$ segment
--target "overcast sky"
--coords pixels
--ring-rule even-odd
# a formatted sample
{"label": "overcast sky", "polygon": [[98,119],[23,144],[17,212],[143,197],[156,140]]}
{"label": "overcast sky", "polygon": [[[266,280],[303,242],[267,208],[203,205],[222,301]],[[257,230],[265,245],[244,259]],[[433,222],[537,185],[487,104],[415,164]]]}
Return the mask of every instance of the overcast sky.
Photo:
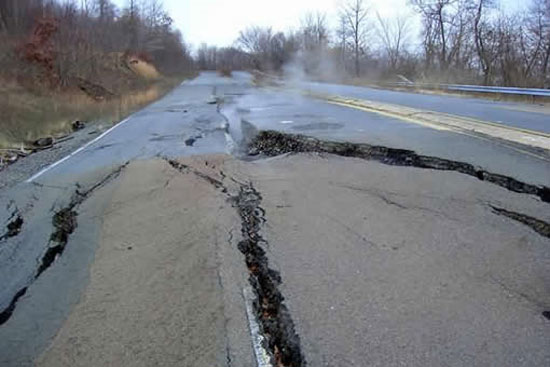
{"label": "overcast sky", "polygon": [[[196,47],[204,42],[212,45],[223,46],[230,46],[238,36],[239,31],[251,25],[270,26],[276,30],[284,31],[290,28],[297,28],[302,17],[309,11],[318,11],[326,13],[331,27],[335,26],[336,18],[341,0],[214,0],[164,0],[164,5],[174,20],[175,26],[181,30],[186,42]],[[384,17],[391,17],[399,14],[408,15],[415,18],[407,4],[407,0],[365,0],[371,9],[371,16],[378,12]],[[508,11],[516,11],[523,6],[527,0],[500,0]],[[413,24],[417,25],[410,30],[418,34],[418,19],[411,19]],[[123,6],[126,0],[115,0],[116,5]],[[415,33],[412,38],[417,38]]]}

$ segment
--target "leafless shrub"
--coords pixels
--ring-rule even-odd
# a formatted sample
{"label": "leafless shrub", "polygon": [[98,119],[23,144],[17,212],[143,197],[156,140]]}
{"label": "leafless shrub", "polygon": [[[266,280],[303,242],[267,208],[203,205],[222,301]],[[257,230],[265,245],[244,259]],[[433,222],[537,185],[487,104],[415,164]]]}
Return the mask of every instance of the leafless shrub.
{"label": "leafless shrub", "polygon": [[226,67],[223,67],[219,69],[218,72],[220,76],[229,78],[232,77],[232,70],[230,68]]}

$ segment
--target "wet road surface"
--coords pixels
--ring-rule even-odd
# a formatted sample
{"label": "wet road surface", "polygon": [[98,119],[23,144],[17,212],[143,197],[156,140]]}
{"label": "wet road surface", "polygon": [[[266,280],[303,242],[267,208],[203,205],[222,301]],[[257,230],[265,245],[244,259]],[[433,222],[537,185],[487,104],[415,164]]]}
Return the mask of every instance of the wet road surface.
{"label": "wet road surface", "polygon": [[320,92],[395,104],[473,118],[521,128],[550,133],[550,113],[547,109],[543,112],[528,112],[519,110],[525,104],[509,102],[501,102],[482,99],[443,95],[433,95],[395,91],[363,87],[347,86],[327,83],[307,82],[299,82],[294,85],[315,92]]}
{"label": "wet road surface", "polygon": [[[423,154],[467,162],[497,173],[507,175],[536,184],[547,184],[550,180],[550,159],[537,158],[507,146],[498,141],[482,140],[450,132],[436,130],[380,115],[333,105],[305,97],[291,91],[258,90],[252,87],[250,74],[237,73],[233,79],[226,80],[212,73],[204,73],[195,80],[185,83],[160,101],[131,116],[128,121],[82,151],[75,157],[48,171],[44,175],[70,175],[113,164],[119,164],[131,159],[140,159],[163,155],[177,156],[231,151],[234,147],[229,137],[237,144],[242,137],[241,126],[242,119],[251,123],[259,129],[272,129],[346,141],[360,142],[413,150]],[[376,93],[377,100],[427,107],[440,106],[440,110],[451,113],[458,103],[464,103],[460,111],[482,110],[488,121],[497,121],[504,113],[510,120],[519,121],[535,120],[542,126],[548,125],[547,115],[506,111],[492,107],[492,102],[451,97],[428,96],[411,93],[406,94],[410,101],[401,98],[391,99],[385,96],[396,92],[365,89],[370,93]],[[343,91],[354,90],[365,88],[343,86]],[[323,91],[332,85],[314,84]],[[225,135],[224,124],[229,124],[229,136]],[[468,103],[477,103],[479,107],[471,108]],[[209,104],[204,101],[215,102],[217,97],[219,104]]]}
{"label": "wet road surface", "polygon": [[[0,207],[6,208],[0,218],[0,223],[9,223],[14,213],[25,220],[18,236],[0,241],[0,277],[3,281],[0,291],[0,311],[14,306],[10,316],[0,328],[0,362],[9,365],[28,365],[47,347],[74,307],[78,304],[83,288],[89,280],[88,270],[93,263],[95,252],[104,232],[103,219],[111,206],[111,197],[116,190],[119,171],[127,162],[165,159],[221,153],[243,157],[242,141],[247,138],[243,133],[241,121],[245,121],[259,130],[271,129],[313,136],[323,139],[366,143],[413,150],[421,154],[467,162],[492,172],[509,176],[535,185],[550,185],[550,161],[530,155],[496,141],[486,140],[411,124],[392,118],[329,104],[306,97],[291,90],[278,90],[255,88],[248,73],[236,73],[232,79],[222,78],[213,73],[203,73],[196,79],[184,83],[164,98],[135,114],[98,139],[68,158],[43,168],[25,182],[0,192]],[[550,304],[544,292],[548,289],[548,240],[526,230],[520,237],[512,236],[510,241],[520,248],[529,247],[529,258],[523,263],[533,271],[517,285],[514,275],[507,274],[503,282],[500,264],[495,274],[482,274],[482,265],[476,263],[472,276],[476,279],[494,275],[498,277],[495,284],[500,284],[511,293],[527,299],[525,308],[516,323],[527,325],[524,333],[535,333],[530,352],[512,351],[505,359],[492,359],[485,354],[489,365],[521,365],[548,360],[550,356],[537,349],[543,339],[548,338],[548,324],[540,315]],[[305,332],[306,357],[320,365],[333,365],[338,360],[345,360],[348,366],[363,365],[366,357],[358,351],[366,332],[370,335],[371,322],[374,335],[381,335],[378,354],[387,347],[386,343],[399,328],[397,324],[391,324],[391,329],[377,334],[376,330],[386,328],[384,318],[369,319],[368,315],[383,307],[386,297],[381,284],[375,284],[378,299],[362,313],[360,303],[350,302],[353,312],[342,314],[330,311],[330,327],[337,325],[339,320],[358,325],[353,336],[356,346],[348,350],[340,345],[351,336],[335,332],[335,342],[311,325],[322,321],[300,316],[296,319],[297,328]],[[542,114],[505,110],[502,104],[476,99],[431,96],[311,83],[307,85],[318,92],[342,93],[348,96],[373,99],[473,117],[548,132]],[[287,296],[297,315],[305,315],[313,305],[300,296],[309,285],[314,284],[309,277],[315,275],[315,267],[338,256],[338,251],[319,250],[309,276],[299,273],[304,252],[317,252],[312,242],[320,239],[311,237],[322,221],[311,223],[305,219],[294,227],[282,217],[275,216],[277,223],[273,228],[288,233],[303,233],[306,238],[299,240],[273,232],[270,236],[274,242],[304,243],[298,250],[272,248],[270,251],[285,279],[289,279]],[[274,203],[276,196],[282,202],[309,195],[301,189],[293,193],[291,184],[288,188],[268,186],[289,173],[284,169],[279,173],[267,164],[259,171],[249,168],[236,169],[234,176],[240,179],[257,180],[270,196],[265,199],[272,204],[273,212],[293,203]],[[78,226],[67,244],[67,249],[40,277],[36,278],[37,271],[49,248],[56,245],[51,236],[56,226],[56,213],[68,208],[77,212]],[[498,198],[499,189],[489,195],[490,199],[478,197],[478,189],[473,189],[457,200],[479,202],[486,200],[507,203],[515,210],[523,210],[546,221],[550,219],[547,204],[540,204],[536,199],[522,195]],[[444,189],[436,194],[446,203],[442,204],[431,202],[426,211],[434,210],[439,205],[450,205],[460,190],[454,182],[453,173],[420,183],[413,175],[396,175],[395,180],[411,181],[407,186],[413,190],[406,195],[411,201],[415,191],[435,185],[436,191],[448,185],[454,189],[446,194]],[[353,262],[348,253],[334,264],[333,277],[326,281],[343,284],[342,293],[336,287],[332,295],[326,290],[320,290],[318,295],[323,305],[329,299],[344,300],[356,291],[348,288],[353,275],[345,270]],[[446,243],[445,236],[455,236],[452,247],[463,246],[462,231],[467,234],[477,215],[492,217],[486,208],[482,215],[464,204],[462,216],[475,215],[472,223],[436,231],[433,227],[425,229],[425,233],[434,233],[429,246]],[[438,350],[436,359],[420,357],[404,362],[400,355],[388,360],[376,359],[377,363],[420,365],[448,362]],[[434,340],[451,340],[451,335],[442,334],[435,339],[425,338],[416,340],[411,348],[421,348],[413,352],[423,354],[422,346],[438,344]],[[340,229],[343,243],[349,240],[347,232],[367,236],[368,228],[354,223],[349,229]],[[484,261],[490,263],[499,256],[497,252],[509,250],[491,247],[500,240],[496,237],[488,241],[491,254]],[[324,207],[308,207],[305,201],[303,207],[288,217],[303,218],[309,210],[324,211]],[[336,199],[333,207],[343,216],[336,219],[354,222],[343,213],[349,207]],[[310,199],[332,195],[345,201],[342,193],[318,188],[318,194]],[[464,348],[449,365],[461,365],[457,361],[473,351],[473,347],[461,344]],[[468,239],[469,246],[482,240],[481,230],[496,224],[487,219],[486,225],[477,230],[475,239]],[[402,233],[422,225],[404,216]],[[509,338],[499,344],[498,339],[492,352],[497,354],[508,346]],[[206,209],[199,203],[190,205],[208,213],[219,203],[215,202]],[[422,282],[438,273],[427,271],[417,275]],[[480,257],[476,252],[468,252],[458,254],[469,259]],[[238,302],[234,296],[226,296],[230,309]],[[479,341],[483,342],[494,329],[488,328],[485,334],[480,334]],[[386,230],[376,225],[378,235],[384,237],[391,227]],[[370,255],[355,244],[353,251],[365,256]],[[460,326],[462,331],[475,320],[468,318]],[[463,297],[470,293],[456,291],[449,297]],[[427,239],[421,236],[412,240],[417,246]],[[514,313],[516,305],[508,303],[506,312]],[[368,284],[360,283],[366,293],[361,297],[368,297]],[[25,293],[14,303],[14,296],[23,289]],[[154,235],[156,226],[148,229],[144,235]],[[429,248],[422,247],[415,254],[429,253]],[[402,339],[404,353],[413,353],[406,347],[407,341]],[[423,325],[420,318],[417,326],[409,323],[410,327],[436,327]],[[330,355],[324,355],[319,351],[326,347],[331,350]],[[407,284],[397,282],[397,289],[407,289]],[[395,187],[395,196],[403,191],[404,187]],[[452,312],[457,318],[461,308],[457,306]],[[82,193],[90,190],[90,195],[81,201]],[[522,263],[520,258],[512,267],[519,269]],[[477,303],[471,312],[475,313],[483,305]],[[443,319],[439,316],[429,322],[441,323]],[[455,348],[454,342],[448,342],[444,348]],[[428,297],[421,288],[418,294],[424,299]],[[459,340],[467,340],[468,334],[464,331]],[[475,359],[470,355],[465,360],[475,364]],[[520,359],[529,353],[533,355],[533,359]],[[208,167],[209,161],[203,160],[200,165]],[[445,276],[451,281],[455,275],[449,273]],[[177,203],[177,195],[167,198]],[[385,185],[381,182],[375,182],[378,189]],[[126,211],[126,216],[131,221],[132,213]],[[135,190],[147,192],[147,186]],[[311,181],[320,179],[312,173]],[[308,187],[305,181],[296,185]],[[498,325],[497,319],[491,321],[491,325]],[[387,266],[400,266],[398,261]],[[390,200],[390,206],[400,207]],[[431,313],[445,312],[442,308]],[[461,282],[468,282],[467,278],[461,277]],[[209,255],[200,252],[199,258]],[[452,257],[445,257],[445,261],[452,261]],[[498,294],[495,299],[500,299],[504,294]],[[383,317],[394,317],[389,312]],[[375,205],[368,201],[362,205]],[[481,298],[489,294],[482,291]],[[294,178],[287,178],[288,182],[293,182]],[[286,262],[289,257],[295,260]]]}

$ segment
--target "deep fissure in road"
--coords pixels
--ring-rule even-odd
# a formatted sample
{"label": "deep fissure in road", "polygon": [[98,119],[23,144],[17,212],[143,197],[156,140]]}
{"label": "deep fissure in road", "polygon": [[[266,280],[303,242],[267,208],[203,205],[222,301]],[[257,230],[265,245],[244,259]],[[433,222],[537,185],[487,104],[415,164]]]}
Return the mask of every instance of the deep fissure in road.
{"label": "deep fissure in road", "polygon": [[[77,208],[98,189],[117,177],[120,173],[128,164],[128,162],[113,171],[93,185],[88,189],[84,191],[76,190],[71,199],[68,205],[55,212],[52,218],[52,225],[54,229],[50,237],[48,247],[46,251],[40,260],[34,279],[36,279],[56,261],[62,254],[65,249],[71,235],[78,225],[77,219],[78,215]],[[0,326],[8,321],[14,311],[18,301],[28,290],[29,284],[18,291],[14,296],[6,308],[0,312]]]}
{"label": "deep fissure in road", "polygon": [[19,234],[24,223],[24,220],[20,213],[16,210],[11,216],[6,226],[6,232],[2,235],[0,237],[0,241],[3,241],[9,238],[17,236]]}
{"label": "deep fissure in road", "polygon": [[[259,192],[250,184],[238,183],[240,188],[239,193],[235,196],[231,196],[223,182],[178,161],[165,158],[168,163],[175,169],[184,174],[191,173],[201,178],[228,196],[237,210],[242,222],[241,231],[242,239],[238,244],[238,249],[243,253],[249,273],[249,281],[256,297],[252,304],[264,338],[265,348],[271,355],[275,366],[280,367],[298,367],[307,365],[301,351],[299,335],[295,331],[294,323],[284,302],[284,297],[278,288],[282,281],[280,274],[276,271],[269,268],[268,259],[261,245],[267,243],[259,233],[261,224],[265,222],[265,212],[260,205],[262,198]],[[227,177],[221,172],[223,178]]]}
{"label": "deep fissure in road", "polygon": [[46,269],[48,269],[63,252],[69,240],[69,236],[73,233],[77,226],[77,219],[78,213],[74,209],[76,205],[70,205],[67,207],[63,208],[55,213],[52,219],[52,224],[55,230],[50,237],[50,244],[46,252],[42,258],[39,266],[35,275],[35,279],[39,277]]}
{"label": "deep fissure in road", "polygon": [[284,303],[284,298],[278,288],[282,281],[279,273],[269,267],[267,256],[261,244],[266,242],[260,234],[261,223],[265,222],[264,211],[260,205],[262,198],[260,194],[252,185],[247,185],[241,185],[239,194],[233,198],[234,204],[241,218],[242,225],[241,230],[242,239],[238,244],[238,248],[245,256],[245,260],[250,274],[249,281],[257,297],[254,301],[254,309],[265,339],[266,348],[272,355],[276,366],[294,367],[307,365],[301,352],[300,341],[288,309]]}
{"label": "deep fissure in road", "polygon": [[474,167],[472,164],[430,156],[420,155],[413,151],[359,143],[325,141],[299,134],[288,134],[270,130],[259,132],[252,140],[248,147],[248,154],[252,156],[262,154],[269,156],[275,156],[287,153],[310,152],[328,153],[348,157],[354,157],[381,162],[385,164],[399,166],[408,166],[426,169],[453,171],[472,176],[502,187],[514,192],[538,196],[544,202],[550,202],[550,188],[545,186],[538,186],[522,182],[511,177],[493,173]]}

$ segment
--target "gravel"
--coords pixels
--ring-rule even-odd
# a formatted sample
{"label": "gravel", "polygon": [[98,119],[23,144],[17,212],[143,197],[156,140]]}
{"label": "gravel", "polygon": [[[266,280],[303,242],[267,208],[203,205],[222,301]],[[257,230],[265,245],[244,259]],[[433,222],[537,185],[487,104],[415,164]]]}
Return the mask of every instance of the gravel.
{"label": "gravel", "polygon": [[66,140],[55,145],[51,148],[36,152],[26,157],[18,159],[15,163],[0,169],[0,190],[8,189],[27,179],[45,167],[63,158],[84,144],[93,139],[110,127],[108,124],[91,123],[84,128],[71,134],[72,139]]}

